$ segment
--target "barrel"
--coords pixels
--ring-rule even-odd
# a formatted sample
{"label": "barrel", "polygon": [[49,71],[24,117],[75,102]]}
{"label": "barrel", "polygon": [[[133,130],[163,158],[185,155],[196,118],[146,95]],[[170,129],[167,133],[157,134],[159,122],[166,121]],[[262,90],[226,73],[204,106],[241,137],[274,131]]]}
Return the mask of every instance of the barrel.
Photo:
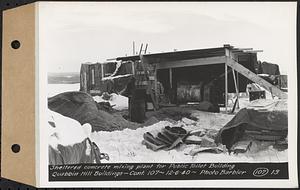
{"label": "barrel", "polygon": [[197,84],[179,83],[177,85],[177,102],[180,103],[194,102],[198,102],[202,101],[201,90],[202,87],[202,83]]}

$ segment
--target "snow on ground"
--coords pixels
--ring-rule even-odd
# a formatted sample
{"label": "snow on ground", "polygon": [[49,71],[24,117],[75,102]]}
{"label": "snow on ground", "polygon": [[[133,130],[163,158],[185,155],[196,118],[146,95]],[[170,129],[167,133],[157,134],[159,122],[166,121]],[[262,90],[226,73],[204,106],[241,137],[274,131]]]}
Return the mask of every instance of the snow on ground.
{"label": "snow on ground", "polygon": [[[163,150],[155,151],[146,148],[146,146],[142,144],[143,134],[148,131],[159,130],[168,125],[173,126],[169,121],[163,121],[147,127],[139,128],[135,130],[125,129],[121,131],[105,132],[104,131],[92,133],[91,138],[99,147],[101,152],[106,153],[111,157],[109,163],[126,162],[200,162],[265,162],[270,162],[287,161],[287,150],[279,152],[271,147],[254,154],[247,153],[235,155],[226,153],[217,154],[211,153],[199,153],[194,156],[189,155],[188,152],[198,145],[182,145],[175,149],[168,151]],[[176,126],[182,126],[188,131],[202,128],[205,129],[219,129],[232,119],[233,115],[195,111],[192,115],[200,119],[196,122],[191,122],[187,118],[185,122],[181,121],[176,124]]]}
{"label": "snow on ground", "polygon": [[73,91],[79,91],[80,87],[80,83],[76,83],[74,84],[49,84],[47,85],[48,97],[52,97],[56,95],[64,92]]}
{"label": "snow on ground", "polygon": [[[287,150],[280,152],[271,147],[253,154],[248,154],[230,155],[227,153],[216,154],[210,153],[200,153],[193,156],[188,155],[188,152],[193,149],[197,145],[182,145],[179,147],[170,151],[160,150],[156,152],[146,148],[146,146],[142,145],[143,135],[146,131],[159,130],[167,125],[172,126],[172,124],[166,121],[163,121],[147,127],[139,128],[135,130],[125,129],[121,131],[106,132],[105,131],[91,133],[91,140],[96,142],[99,147],[101,152],[109,154],[110,158],[110,163],[123,162],[249,162],[270,162],[287,161]],[[186,130],[205,129],[213,129],[218,130],[221,128],[234,117],[234,115],[219,113],[213,113],[196,111],[191,115],[198,118],[198,122],[188,122],[188,120],[178,122],[178,126],[183,126]],[[66,91],[78,91],[80,87],[79,83],[74,84],[48,84],[48,97],[50,97]],[[108,101],[111,105],[115,105],[114,108],[120,110],[128,108],[128,100],[127,98],[117,94],[112,94],[112,98]],[[249,106],[249,96],[242,96],[239,100],[240,109]],[[105,101],[101,96],[97,96],[93,98],[97,102]],[[229,107],[233,107],[234,101],[230,99],[229,103]],[[273,99],[267,91],[266,93],[267,99]],[[69,144],[66,142],[59,142],[62,144]],[[70,134],[68,131],[62,134]],[[71,136],[77,136],[73,132]],[[70,131],[69,127],[67,130]]]}
{"label": "snow on ground", "polygon": [[119,110],[129,109],[128,108],[128,98],[124,96],[114,93],[113,94],[112,92],[111,97],[109,100],[105,100],[101,97],[103,96],[95,96],[93,97],[94,99],[97,103],[102,102],[109,102],[111,106],[112,105],[114,109]]}

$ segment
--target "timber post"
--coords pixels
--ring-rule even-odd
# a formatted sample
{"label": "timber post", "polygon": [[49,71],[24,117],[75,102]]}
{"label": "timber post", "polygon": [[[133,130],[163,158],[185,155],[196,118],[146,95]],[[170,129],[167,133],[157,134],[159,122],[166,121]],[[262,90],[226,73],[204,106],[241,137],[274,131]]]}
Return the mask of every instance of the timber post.
{"label": "timber post", "polygon": [[[225,111],[227,114],[228,100],[228,72],[227,74],[228,70],[227,63],[227,58],[225,61]],[[228,57],[230,56],[230,52],[229,49],[225,48],[225,56]]]}
{"label": "timber post", "polygon": [[169,68],[169,75],[170,89],[174,88],[173,87],[172,80],[173,75],[172,77],[172,68]]}

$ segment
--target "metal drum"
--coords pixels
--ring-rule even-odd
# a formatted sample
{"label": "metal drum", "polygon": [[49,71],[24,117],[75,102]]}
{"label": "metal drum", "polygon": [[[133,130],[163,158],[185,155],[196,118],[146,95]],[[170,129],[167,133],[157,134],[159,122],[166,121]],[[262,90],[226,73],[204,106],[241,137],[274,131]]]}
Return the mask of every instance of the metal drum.
{"label": "metal drum", "polygon": [[180,103],[194,102],[198,102],[202,101],[202,91],[201,93],[202,85],[202,81],[200,84],[196,84],[178,83],[177,86],[177,102]]}

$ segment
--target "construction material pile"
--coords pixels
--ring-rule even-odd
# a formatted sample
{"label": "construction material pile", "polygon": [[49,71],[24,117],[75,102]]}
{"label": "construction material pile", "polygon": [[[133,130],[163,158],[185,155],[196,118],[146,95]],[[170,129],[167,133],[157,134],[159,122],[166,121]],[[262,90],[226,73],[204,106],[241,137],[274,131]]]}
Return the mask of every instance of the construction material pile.
{"label": "construction material pile", "polygon": [[186,130],[185,127],[171,126],[166,126],[159,130],[146,131],[143,136],[142,144],[146,145],[147,148],[154,151],[163,150],[167,151],[175,148],[183,144],[193,144],[198,146],[188,153],[193,156],[200,152],[206,152],[219,153],[226,152],[238,154],[247,152],[248,151],[254,153],[272,146],[276,149],[281,151],[287,149],[287,140],[286,140],[288,129],[287,109],[286,100],[255,100],[248,107],[240,110],[224,127],[219,130],[212,129],[205,129],[201,128],[193,131]]}
{"label": "construction material pile", "polygon": [[173,149],[182,144],[190,144],[199,145],[194,149],[193,149],[188,153],[192,156],[194,156],[198,153],[202,152],[206,152],[217,153],[226,152],[226,148],[220,144],[219,146],[214,142],[214,138],[216,134],[216,130],[213,129],[209,130],[199,129],[201,130],[189,131],[186,130],[182,127],[174,127],[166,126],[159,131],[157,130],[146,132],[143,136],[144,140],[141,142],[148,148],[155,151],[163,149],[167,151]]}

